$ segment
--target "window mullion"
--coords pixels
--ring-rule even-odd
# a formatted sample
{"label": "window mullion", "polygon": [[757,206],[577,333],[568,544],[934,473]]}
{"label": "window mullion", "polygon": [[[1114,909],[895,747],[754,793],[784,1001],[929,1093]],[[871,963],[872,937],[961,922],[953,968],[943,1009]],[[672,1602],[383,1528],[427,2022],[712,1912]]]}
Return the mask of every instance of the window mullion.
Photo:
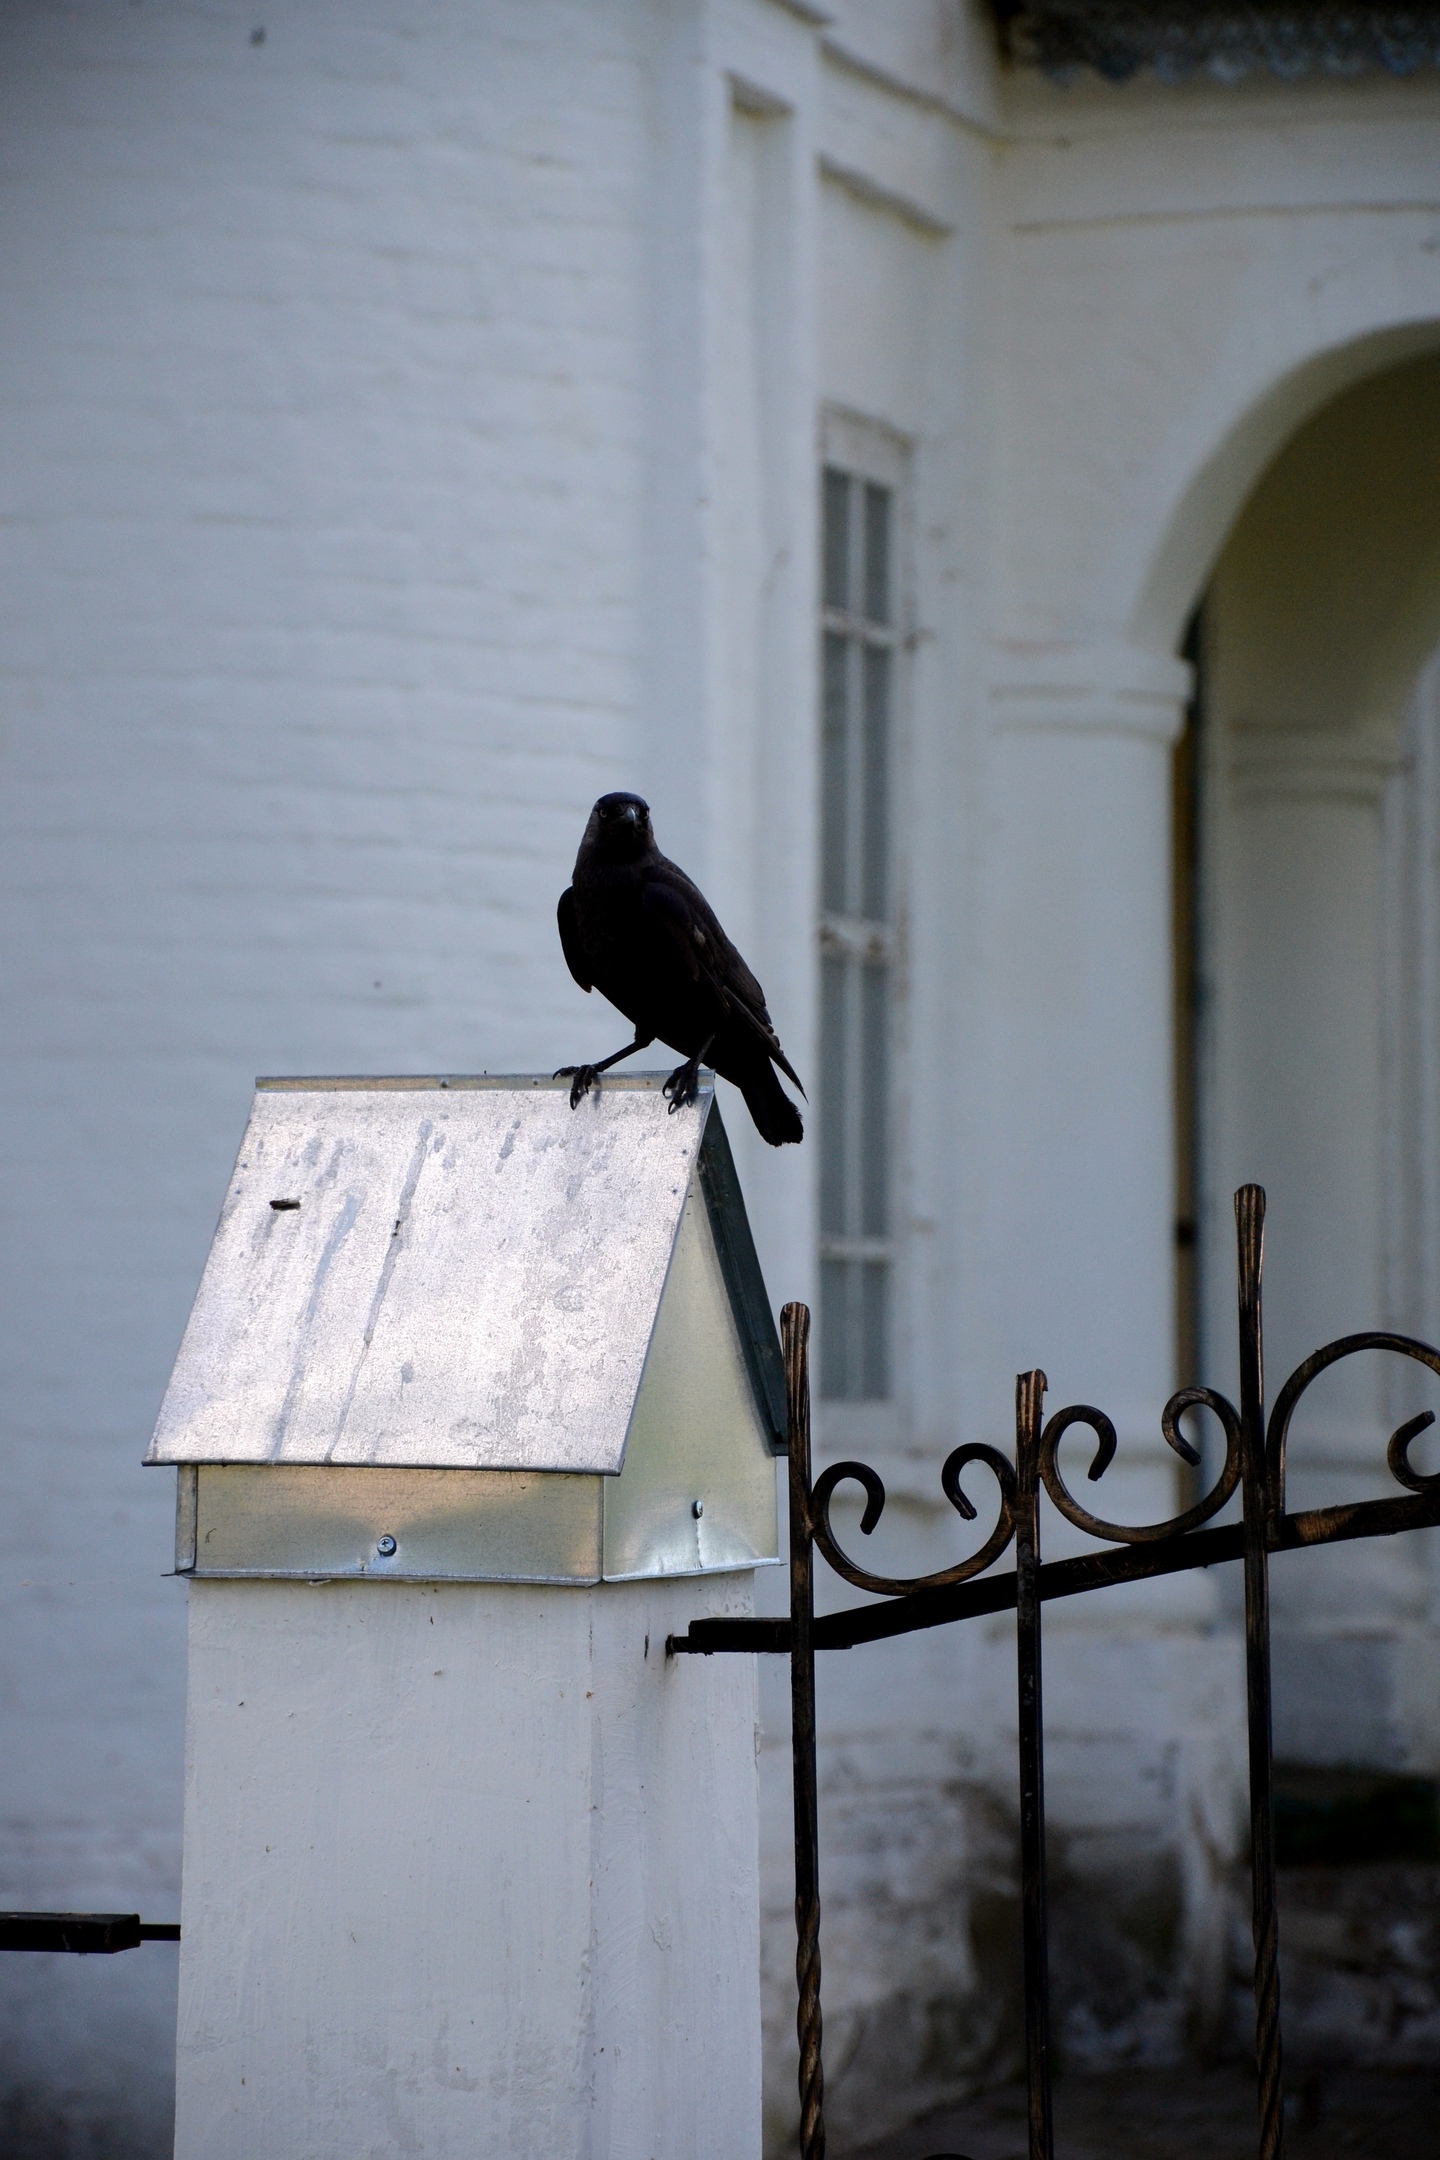
{"label": "window mullion", "polygon": [[830,1108],[821,1147],[823,1184],[821,1349],[823,1393],[856,1402],[882,1400],[890,1394],[893,1241],[889,1104],[893,991],[892,875],[894,854],[889,831],[896,686],[893,662],[903,605],[895,586],[894,496],[874,481],[831,467],[824,477],[825,588],[820,631],[832,658],[823,742],[826,833],[820,940],[829,1064],[823,1098]]}

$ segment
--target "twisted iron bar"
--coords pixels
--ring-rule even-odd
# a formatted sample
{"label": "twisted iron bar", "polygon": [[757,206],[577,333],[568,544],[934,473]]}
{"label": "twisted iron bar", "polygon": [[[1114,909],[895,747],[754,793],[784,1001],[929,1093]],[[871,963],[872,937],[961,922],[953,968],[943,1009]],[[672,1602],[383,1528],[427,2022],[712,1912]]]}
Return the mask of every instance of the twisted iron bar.
{"label": "twisted iron bar", "polygon": [[810,1311],[803,1303],[787,1303],[780,1318],[786,1386],[789,1476],[793,1802],[794,1806],[796,1958],[801,2160],[824,2160],[825,2149],[818,1854],[818,1792],[816,1759],[812,1500],[809,1365]]}
{"label": "twisted iron bar", "polygon": [[[1440,1519],[1440,1472],[1419,1472],[1409,1458],[1413,1442],[1437,1421],[1429,1410],[1406,1419],[1389,1435],[1385,1462],[1399,1485],[1423,1500],[1350,1503],[1289,1517],[1284,1510],[1289,1428],[1302,1397],[1322,1372],[1347,1358],[1372,1349],[1401,1355],[1440,1377],[1440,1349],[1392,1331],[1369,1331],[1338,1339],[1313,1352],[1288,1378],[1265,1420],[1261,1294],[1265,1193],[1253,1184],[1236,1191],[1240,1403],[1202,1386],[1177,1390],[1161,1412],[1161,1433],[1173,1453],[1193,1469],[1202,1462],[1179,1422],[1191,1411],[1209,1411],[1224,1432],[1224,1457],[1204,1497],[1158,1524],[1123,1524],[1098,1516],[1071,1493],[1058,1462],[1062,1440],[1076,1426],[1090,1430],[1096,1443],[1087,1478],[1098,1483],[1118,1454],[1116,1428],[1103,1410],[1078,1402],[1042,1421],[1045,1378],[1037,1369],[1017,1379],[1015,1462],[983,1442],[955,1447],[941,1469],[941,1491],[964,1521],[978,1515],[960,1480],[970,1463],[981,1462],[997,1481],[999,1504],[995,1526],[974,1555],[921,1577],[892,1577],[864,1568],[842,1549],[829,1518],[835,1492],[848,1481],[865,1493],[860,1532],[872,1535],[886,1504],[884,1481],[868,1464],[837,1462],[811,1484],[807,1307],[787,1304],[782,1316],[790,1453],[792,1707],[794,1715],[797,1961],[802,2160],[824,2160],[815,1735],[813,1551],[818,1546],[832,1570],[861,1591],[905,1601],[906,1620],[888,1633],[936,1624],[923,1594],[951,1590],[984,1573],[1014,1541],[1020,1714],[1022,1885],[1031,2160],[1051,2160],[1040,1606],[1045,1590],[1039,1552],[1039,1496],[1042,1489],[1070,1524],[1111,1545],[1156,1547],[1153,1559],[1123,1563],[1126,1577],[1244,1558],[1251,1850],[1260,2160],[1282,2160],[1283,2105],[1273,1807],[1268,1559],[1271,1550],[1393,1532]],[[1191,1539],[1239,1490],[1241,1524]],[[1089,1559],[1050,1570],[1083,1567],[1088,1579],[1066,1588],[1099,1587],[1106,1576]],[[708,1649],[704,1637],[672,1646]]]}
{"label": "twisted iron bar", "polygon": [[[1091,1405],[1075,1404],[1053,1415],[1040,1442],[1040,1474],[1050,1498],[1065,1518],[1094,1537],[1115,1543],[1134,1544],[1182,1537],[1211,1518],[1242,1488],[1252,1872],[1255,2018],[1261,2160],[1279,2160],[1283,2150],[1283,2075],[1273,1809],[1273,1761],[1268,1557],[1284,1533],[1286,1448],[1298,1402],[1321,1373],[1345,1359],[1372,1349],[1402,1355],[1440,1376],[1440,1350],[1393,1331],[1367,1331],[1339,1339],[1310,1354],[1284,1383],[1266,1424],[1264,1402],[1262,1288],[1265,1193],[1253,1184],[1236,1192],[1241,1398],[1239,1410],[1214,1390],[1188,1387],[1171,1398],[1162,1416],[1162,1431],[1172,1450],[1193,1467],[1201,1460],[1180,1431],[1179,1420],[1188,1409],[1209,1409],[1225,1431],[1225,1458],[1207,1496],[1160,1525],[1120,1525],[1099,1518],[1071,1495],[1059,1468],[1058,1449],[1065,1434],[1077,1425],[1091,1430],[1097,1442],[1088,1477],[1098,1481],[1116,1455],[1116,1434],[1111,1419]],[[1410,1462],[1410,1447],[1436,1420],[1427,1410],[1400,1423],[1385,1447],[1388,1468],[1399,1484],[1416,1495],[1440,1496],[1440,1472],[1422,1473]],[[1347,1509],[1317,1511],[1310,1534],[1343,1534]],[[1032,2155],[1044,2152],[1043,2128],[1032,2124]]]}
{"label": "twisted iron bar", "polygon": [[1048,1900],[1045,1832],[1041,1598],[1039,1594],[1040,1532],[1039,1504],[1043,1454],[1043,1404],[1048,1380],[1041,1369],[1017,1375],[1015,1405],[1017,1489],[1016,1509],[1017,1745],[1019,1775],[1022,1941],[1029,2147],[1030,2160],[1053,2160],[1048,1973]]}
{"label": "twisted iron bar", "polygon": [[1271,1658],[1268,1588],[1269,1513],[1266,1495],[1262,1303],[1263,1239],[1266,1199],[1263,1189],[1250,1183],[1235,1192],[1242,1485],[1243,1549],[1255,2015],[1261,2160],[1280,2160],[1283,2144],[1283,2102],[1272,1775]]}

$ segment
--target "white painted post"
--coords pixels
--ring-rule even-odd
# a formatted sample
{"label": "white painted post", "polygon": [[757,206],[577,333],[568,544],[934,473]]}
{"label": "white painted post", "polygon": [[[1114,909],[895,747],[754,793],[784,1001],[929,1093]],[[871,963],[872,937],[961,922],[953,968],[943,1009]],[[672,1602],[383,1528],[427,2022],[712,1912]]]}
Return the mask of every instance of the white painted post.
{"label": "white painted post", "polygon": [[712,1091],[673,1116],[656,1079],[626,1079],[573,1112],[563,1083],[457,1079],[262,1084],[149,1456],[178,1466],[177,1570],[191,1579],[176,2160],[758,2160],[761,2139],[757,1690],[752,1659],[667,1659],[667,1639],[698,1617],[752,1612],[754,1566],[776,1555],[775,1447],[784,1443],[779,1345]]}
{"label": "white painted post", "polygon": [[761,2146],[755,1667],[749,1658],[666,1659],[665,1639],[698,1615],[752,1610],[748,1573],[693,1579],[575,1587],[194,1581],[192,1586],[176,2160],[345,2160],[407,2154],[448,2160],[754,2160]]}

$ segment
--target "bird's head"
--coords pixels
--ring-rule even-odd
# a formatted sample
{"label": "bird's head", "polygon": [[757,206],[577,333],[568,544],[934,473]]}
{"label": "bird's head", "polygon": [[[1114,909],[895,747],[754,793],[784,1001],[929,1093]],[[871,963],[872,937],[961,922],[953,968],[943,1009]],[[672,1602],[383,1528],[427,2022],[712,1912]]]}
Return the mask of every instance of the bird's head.
{"label": "bird's head", "polygon": [[648,805],[640,796],[626,792],[614,792],[601,797],[594,805],[582,843],[582,852],[589,848],[604,861],[623,862],[637,860],[654,846]]}

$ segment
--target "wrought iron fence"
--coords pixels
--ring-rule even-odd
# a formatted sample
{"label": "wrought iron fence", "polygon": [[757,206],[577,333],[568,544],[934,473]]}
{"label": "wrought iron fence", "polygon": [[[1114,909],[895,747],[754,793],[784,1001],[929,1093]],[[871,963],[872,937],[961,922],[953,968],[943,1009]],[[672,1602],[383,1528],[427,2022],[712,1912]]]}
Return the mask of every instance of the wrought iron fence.
{"label": "wrought iron fence", "polygon": [[[999,1486],[996,1527],[975,1555],[941,1572],[911,1580],[876,1575],[844,1553],[830,1521],[831,1500],[842,1483],[858,1483],[865,1496],[861,1533],[872,1532],[885,1505],[884,1485],[872,1467],[846,1460],[811,1478],[808,1308],[791,1303],[781,1316],[787,1383],[790,1516],[790,1620],[697,1620],[668,1646],[673,1653],[762,1652],[787,1654],[791,1660],[801,2160],[824,2160],[824,2129],[814,1655],[1007,1609],[1016,1611],[1021,1909],[1030,2160],[1053,2160],[1045,1852],[1042,1606],[1050,1599],[1236,1559],[1243,1560],[1260,2160],[1280,2160],[1284,2136],[1275,1868],[1268,1565],[1271,1552],[1388,1535],[1440,1523],[1440,1476],[1413,1469],[1408,1449],[1435,1418],[1429,1411],[1401,1423],[1388,1441],[1387,1465],[1406,1495],[1289,1514],[1285,1507],[1286,1447],[1294,1412],[1307,1389],[1327,1368],[1364,1351],[1388,1351],[1440,1373],[1440,1350],[1387,1330],[1352,1334],[1315,1351],[1287,1379],[1265,1419],[1261,1298],[1265,1193],[1249,1184],[1236,1194],[1240,1407],[1209,1388],[1183,1388],[1165,1405],[1160,1425],[1171,1450],[1195,1470],[1202,1460],[1178,1423],[1188,1410],[1209,1409],[1224,1433],[1224,1459],[1205,1497],[1163,1523],[1133,1527],[1099,1518],[1071,1494],[1058,1463],[1059,1442],[1075,1426],[1096,1437],[1088,1478],[1098,1481],[1116,1455],[1116,1430],[1102,1409],[1075,1403],[1044,1419],[1045,1374],[1037,1368],[1017,1377],[1014,1463],[993,1447],[971,1442],[952,1451],[940,1471],[944,1496],[967,1522],[978,1514],[959,1481],[970,1464],[983,1463]],[[1047,1564],[1040,1557],[1041,1490],[1068,1521],[1112,1549]],[[884,1601],[815,1616],[813,1566],[816,1547],[837,1575]],[[1242,1520],[1206,1528],[1238,1490]],[[984,1574],[1014,1541],[1014,1572]]]}

